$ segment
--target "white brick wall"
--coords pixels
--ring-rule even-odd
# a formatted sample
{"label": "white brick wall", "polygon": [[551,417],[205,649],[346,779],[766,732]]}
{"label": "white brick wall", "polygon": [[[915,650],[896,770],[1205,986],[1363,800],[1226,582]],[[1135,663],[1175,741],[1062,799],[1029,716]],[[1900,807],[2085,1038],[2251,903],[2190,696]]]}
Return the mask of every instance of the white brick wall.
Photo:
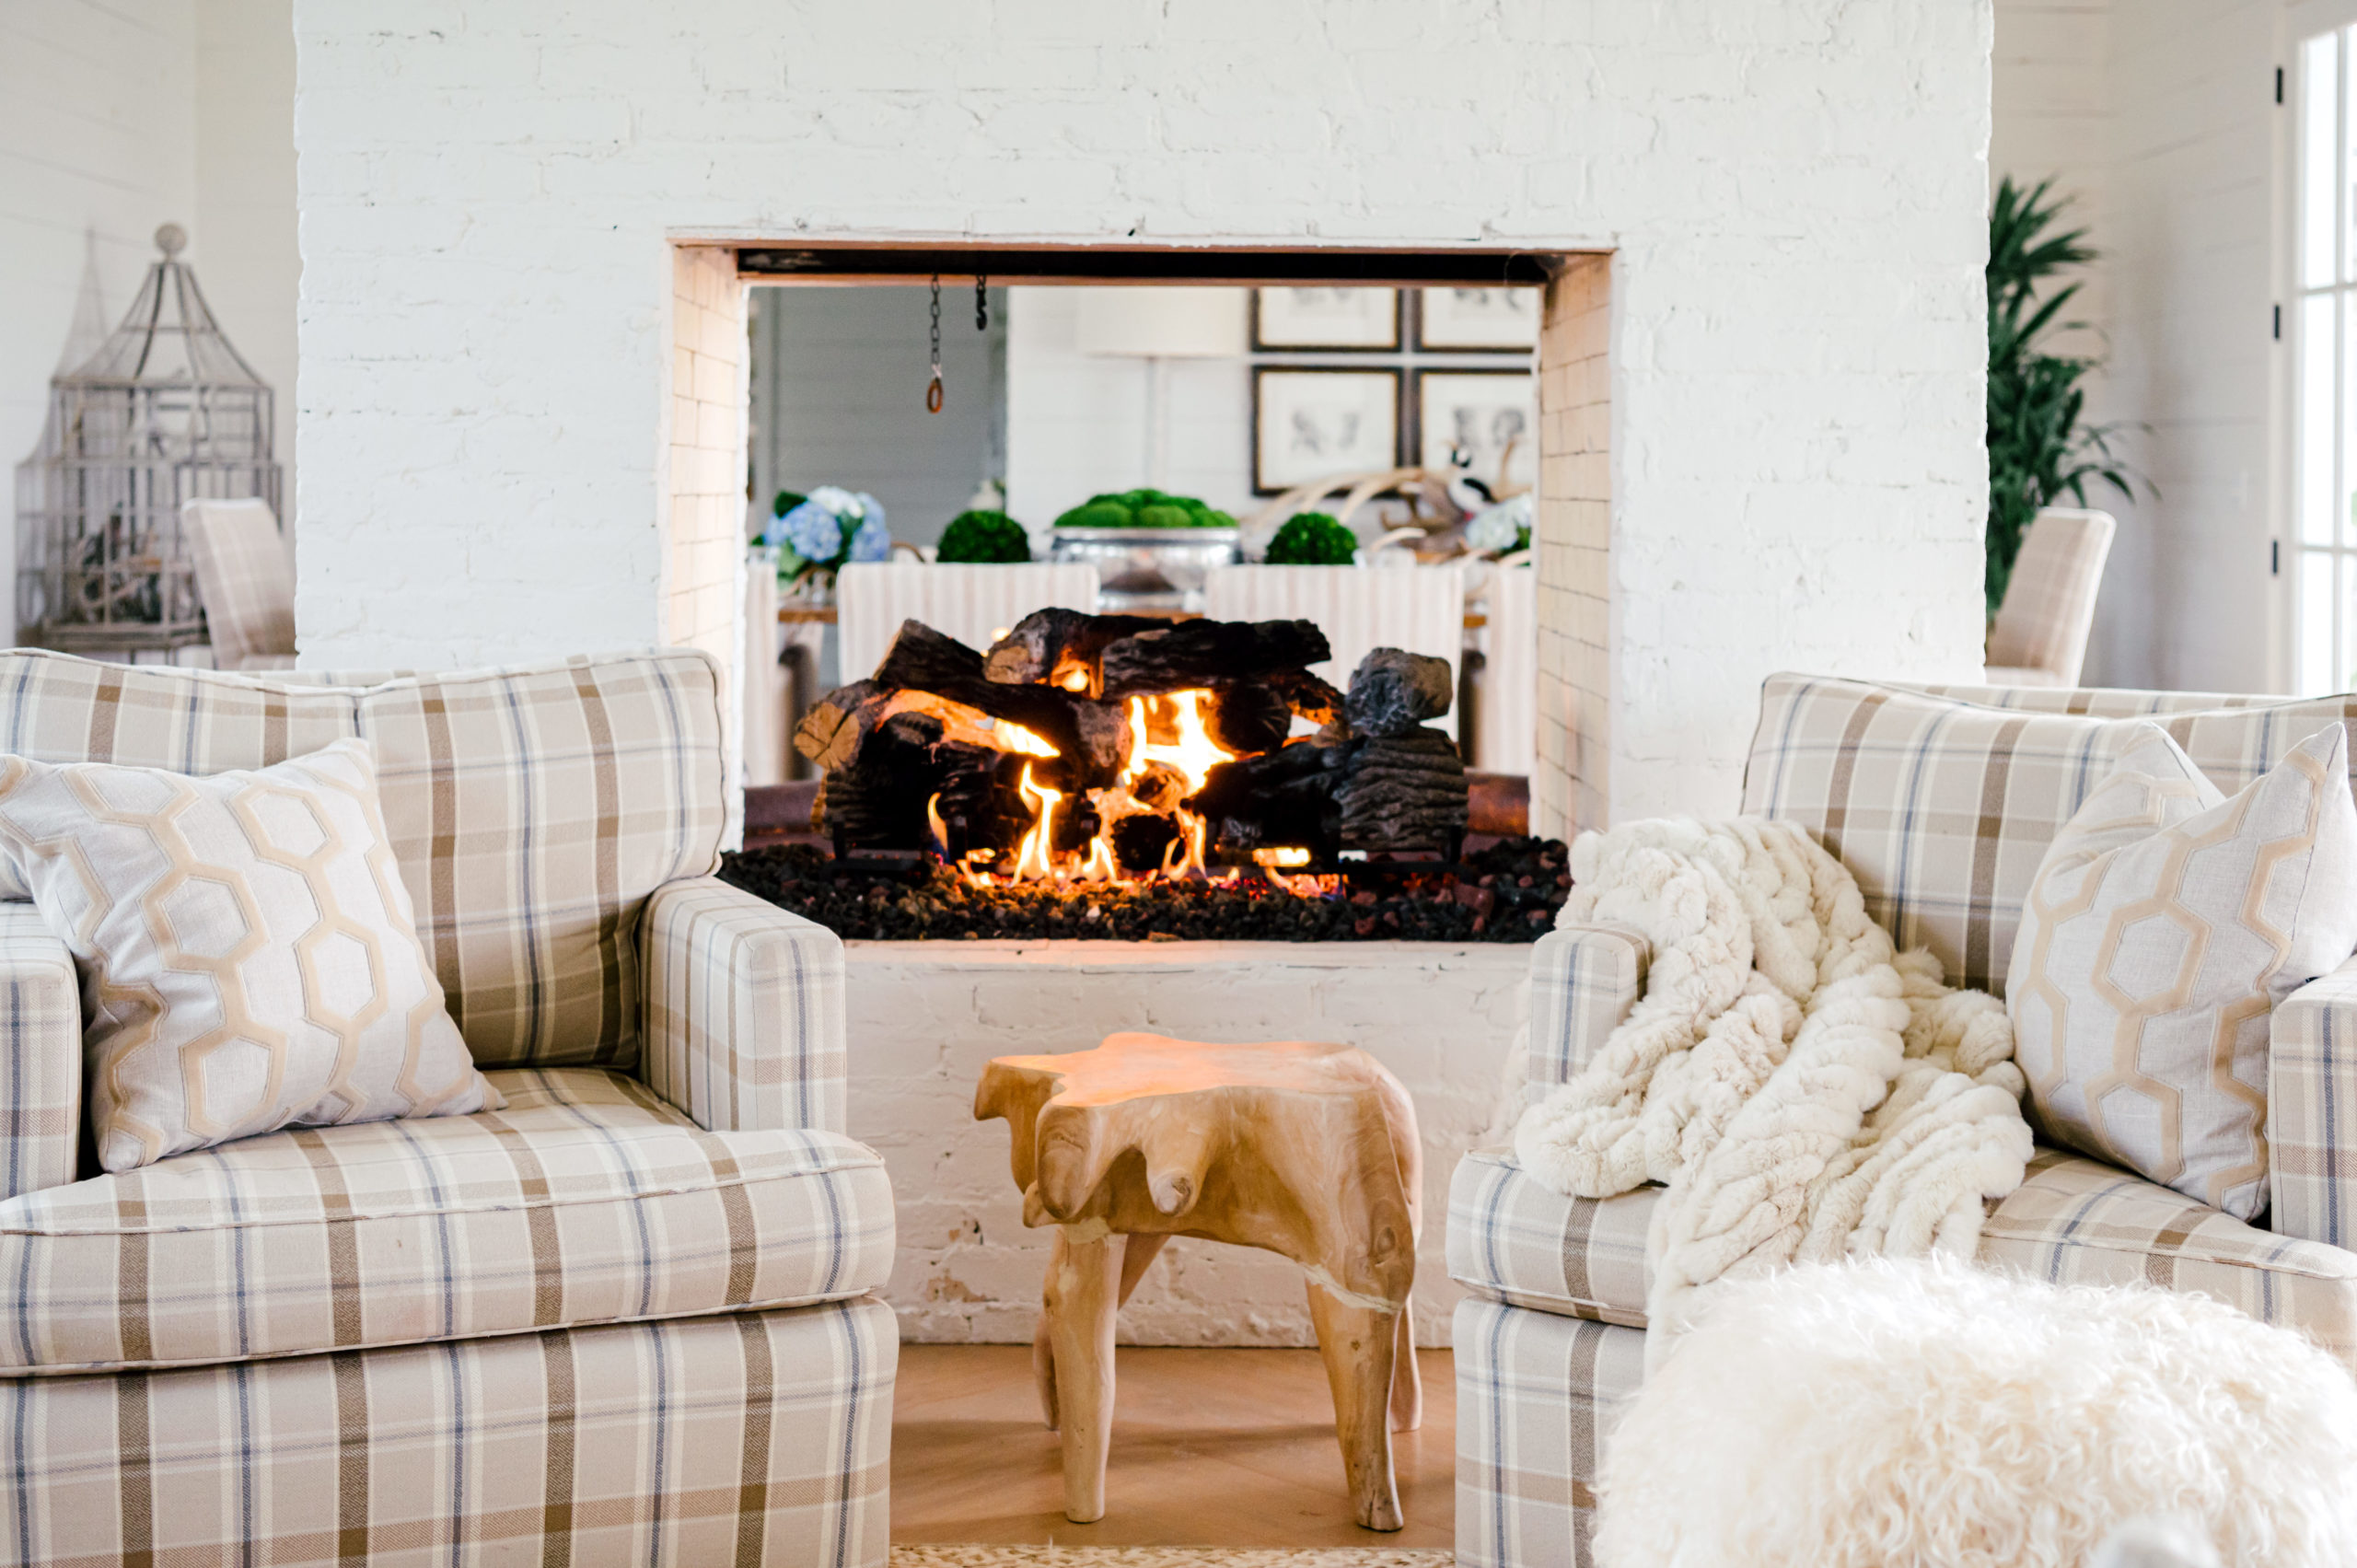
{"label": "white brick wall", "polygon": [[1608,778],[1616,813],[1729,807],[1761,676],[1778,666],[1952,679],[1979,663],[1982,308],[1980,274],[1991,17],[1987,0],[1629,5],[1596,0],[1242,6],[1222,3],[785,5],[710,0],[689,12],[603,0],[297,0],[304,277],[300,626],[308,657],[332,664],[464,662],[652,638],[664,628],[666,358],[671,238],[794,235],[1492,244],[1615,250],[1611,595],[1620,626]]}

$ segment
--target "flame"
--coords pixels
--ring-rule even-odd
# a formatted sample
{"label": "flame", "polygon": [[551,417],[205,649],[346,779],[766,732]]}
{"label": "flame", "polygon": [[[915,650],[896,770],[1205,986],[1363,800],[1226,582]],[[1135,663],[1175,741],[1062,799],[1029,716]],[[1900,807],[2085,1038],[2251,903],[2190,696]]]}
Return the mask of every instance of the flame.
{"label": "flame", "polygon": [[1026,763],[1018,789],[1025,799],[1037,804],[1038,819],[1020,844],[1015,873],[1016,880],[1026,881],[1051,879],[1055,874],[1051,857],[1053,826],[1056,808],[1063,797],[1063,792],[1034,783],[1031,764]]}
{"label": "flame", "polygon": [[1149,762],[1166,762],[1186,776],[1190,794],[1202,790],[1211,767],[1232,759],[1232,755],[1209,737],[1202,707],[1208,691],[1190,689],[1158,701],[1168,701],[1178,738],[1175,744],[1157,744],[1149,739],[1147,700],[1137,696],[1131,699],[1130,723],[1133,745],[1120,779],[1125,785],[1141,774]]}
{"label": "flame", "polygon": [[1114,858],[1108,837],[1102,833],[1091,841],[1088,856],[1079,874],[1081,880],[1091,882],[1107,882],[1120,880],[1118,862]]}
{"label": "flame", "polygon": [[944,859],[950,858],[947,834],[945,824],[938,811],[940,795],[937,791],[928,800],[926,809],[927,824],[935,848]]}
{"label": "flame", "polygon": [[1007,720],[997,720],[994,725],[999,750],[1044,759],[1053,759],[1060,756],[1060,752],[1034,731]]}
{"label": "flame", "polygon": [[1258,848],[1252,852],[1252,858],[1256,864],[1263,867],[1292,868],[1306,865],[1310,859],[1310,853],[1306,848],[1295,847]]}

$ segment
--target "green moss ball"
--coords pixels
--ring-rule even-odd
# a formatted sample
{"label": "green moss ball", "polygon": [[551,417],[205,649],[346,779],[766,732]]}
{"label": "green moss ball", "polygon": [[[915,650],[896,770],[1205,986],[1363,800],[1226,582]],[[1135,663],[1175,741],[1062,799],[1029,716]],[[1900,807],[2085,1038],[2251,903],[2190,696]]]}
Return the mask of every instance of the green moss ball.
{"label": "green moss ball", "polygon": [[1028,533],[1020,523],[1003,511],[966,510],[951,520],[941,535],[935,556],[940,563],[1017,563],[1029,562],[1031,555]]}
{"label": "green moss ball", "polygon": [[1326,513],[1306,512],[1295,515],[1281,527],[1268,549],[1265,559],[1271,564],[1336,565],[1352,564],[1357,546],[1356,537],[1334,517]]}

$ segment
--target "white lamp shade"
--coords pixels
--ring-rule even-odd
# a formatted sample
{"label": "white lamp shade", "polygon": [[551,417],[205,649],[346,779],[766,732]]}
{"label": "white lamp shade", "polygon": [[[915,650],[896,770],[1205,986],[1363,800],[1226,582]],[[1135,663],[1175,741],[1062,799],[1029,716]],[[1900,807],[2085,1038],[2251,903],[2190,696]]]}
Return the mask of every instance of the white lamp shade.
{"label": "white lamp shade", "polygon": [[1126,287],[1098,286],[1081,291],[1077,323],[1079,350],[1086,354],[1174,358],[1233,357],[1246,354],[1248,289],[1237,287],[1145,286]]}

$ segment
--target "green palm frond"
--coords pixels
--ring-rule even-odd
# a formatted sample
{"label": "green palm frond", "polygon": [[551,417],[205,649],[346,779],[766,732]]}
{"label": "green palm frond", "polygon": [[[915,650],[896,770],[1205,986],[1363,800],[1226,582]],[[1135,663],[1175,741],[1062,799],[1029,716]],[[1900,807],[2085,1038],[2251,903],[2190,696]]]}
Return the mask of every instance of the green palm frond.
{"label": "green palm frond", "polygon": [[2058,274],[2097,259],[2083,227],[2054,231],[2069,198],[2051,195],[2051,178],[2023,191],[2008,177],[2002,180],[1991,204],[1987,282],[1989,314],[1987,438],[1990,466],[1990,513],[1987,531],[1985,587],[1989,610],[1993,615],[2029,524],[2039,509],[2069,498],[2086,505],[2090,487],[2107,487],[2132,500],[2138,483],[2155,494],[2153,485],[2117,454],[2114,444],[2125,424],[2082,425],[2085,396],[2080,383],[2098,362],[2044,352],[2040,342],[2050,332],[2083,328],[2084,323],[2061,318],[2083,286],[2075,281],[2056,285]]}

